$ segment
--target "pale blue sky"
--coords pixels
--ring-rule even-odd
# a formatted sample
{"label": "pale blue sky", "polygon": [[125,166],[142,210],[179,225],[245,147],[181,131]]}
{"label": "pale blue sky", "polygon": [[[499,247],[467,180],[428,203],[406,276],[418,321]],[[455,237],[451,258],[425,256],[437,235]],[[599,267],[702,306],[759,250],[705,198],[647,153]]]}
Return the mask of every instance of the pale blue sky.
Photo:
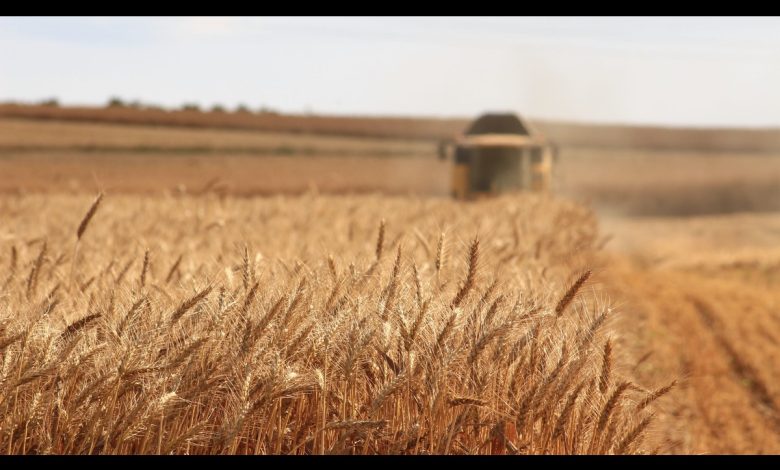
{"label": "pale blue sky", "polygon": [[169,106],[193,101],[207,107],[217,103],[232,107],[242,102],[254,108],[264,105],[287,112],[315,111],[320,113],[467,116],[487,110],[511,110],[536,118],[597,122],[615,122],[707,126],[780,126],[780,18],[0,18],[0,100],[35,101],[54,96],[66,104],[104,104],[110,95]]}

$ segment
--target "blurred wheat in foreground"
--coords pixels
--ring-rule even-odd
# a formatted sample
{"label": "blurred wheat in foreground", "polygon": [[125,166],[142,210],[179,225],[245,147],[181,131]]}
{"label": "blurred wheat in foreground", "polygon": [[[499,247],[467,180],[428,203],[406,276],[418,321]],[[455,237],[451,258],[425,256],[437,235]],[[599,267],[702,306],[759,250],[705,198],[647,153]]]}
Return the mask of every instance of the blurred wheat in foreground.
{"label": "blurred wheat in foreground", "polygon": [[0,277],[0,447],[6,453],[124,454],[128,453],[409,454],[650,453],[647,430],[652,429],[653,404],[669,387],[647,390],[619,375],[609,329],[612,310],[594,293],[588,268],[597,234],[593,216],[578,205],[531,195],[464,204],[447,200],[353,196],[312,196],[242,199],[207,196],[83,197],[61,195],[0,197],[0,260],[5,274]]}

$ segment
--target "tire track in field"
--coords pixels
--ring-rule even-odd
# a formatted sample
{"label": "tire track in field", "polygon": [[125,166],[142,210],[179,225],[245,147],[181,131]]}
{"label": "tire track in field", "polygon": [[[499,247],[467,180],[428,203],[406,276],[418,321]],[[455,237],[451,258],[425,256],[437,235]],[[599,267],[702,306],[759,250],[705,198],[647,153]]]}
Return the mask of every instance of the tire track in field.
{"label": "tire track in field", "polygon": [[688,299],[694,307],[706,329],[712,336],[714,340],[728,360],[732,373],[742,382],[747,384],[746,390],[751,396],[751,403],[761,416],[765,417],[776,434],[780,435],[780,408],[774,400],[767,386],[761,378],[756,367],[739,354],[723,332],[723,328],[713,309],[705,300],[689,294]]}
{"label": "tire track in field", "polygon": [[774,266],[780,264],[780,214],[768,215],[743,214],[723,217],[634,219],[604,215],[602,228],[614,236],[614,242],[605,253],[604,263],[609,274],[609,293],[625,315],[619,324],[628,363],[651,353],[651,358],[632,370],[636,380],[644,384],[654,384],[677,378],[680,385],[670,396],[659,416],[658,439],[665,443],[664,452],[690,454],[750,454],[777,453],[780,449],[780,339],[777,332],[780,325],[780,276]]}

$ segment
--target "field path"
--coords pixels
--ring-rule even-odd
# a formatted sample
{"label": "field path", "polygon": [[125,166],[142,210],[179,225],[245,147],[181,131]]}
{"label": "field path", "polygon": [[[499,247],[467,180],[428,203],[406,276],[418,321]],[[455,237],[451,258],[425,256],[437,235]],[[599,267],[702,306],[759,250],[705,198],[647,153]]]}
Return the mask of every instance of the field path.
{"label": "field path", "polygon": [[664,403],[657,429],[667,451],[677,453],[780,453],[780,297],[777,293],[778,255],[770,246],[780,240],[777,215],[736,215],[693,219],[605,219],[602,224],[605,232],[615,236],[608,250],[607,286],[612,299],[617,302],[623,315],[620,321],[621,339],[636,378],[643,384],[656,384],[678,379],[678,387]]}

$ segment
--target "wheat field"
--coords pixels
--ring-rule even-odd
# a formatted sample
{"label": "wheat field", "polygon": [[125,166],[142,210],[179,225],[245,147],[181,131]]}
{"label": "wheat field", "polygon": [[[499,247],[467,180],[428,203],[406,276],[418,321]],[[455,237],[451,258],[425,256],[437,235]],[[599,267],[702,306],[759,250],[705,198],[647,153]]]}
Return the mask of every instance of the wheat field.
{"label": "wheat field", "polygon": [[465,204],[438,198],[317,195],[234,198],[210,194],[173,196],[29,194],[0,196],[0,261],[6,274],[0,281],[0,450],[9,454],[488,454],[663,453],[665,442],[653,431],[657,404],[675,393],[673,377],[658,383],[638,383],[625,366],[613,320],[619,314],[599,288],[598,251],[601,244],[594,214],[578,204],[539,195],[513,195]]}
{"label": "wheat field", "polygon": [[[5,453],[240,453],[292,454],[761,453],[780,450],[780,349],[777,283],[780,278],[780,219],[775,211],[779,160],[771,153],[564,146],[555,168],[553,196],[520,194],[469,202],[448,200],[450,163],[436,159],[434,141],[277,132],[264,134],[235,129],[188,129],[116,124],[0,119],[0,378],[0,449]],[[97,193],[106,192],[91,212]]]}

